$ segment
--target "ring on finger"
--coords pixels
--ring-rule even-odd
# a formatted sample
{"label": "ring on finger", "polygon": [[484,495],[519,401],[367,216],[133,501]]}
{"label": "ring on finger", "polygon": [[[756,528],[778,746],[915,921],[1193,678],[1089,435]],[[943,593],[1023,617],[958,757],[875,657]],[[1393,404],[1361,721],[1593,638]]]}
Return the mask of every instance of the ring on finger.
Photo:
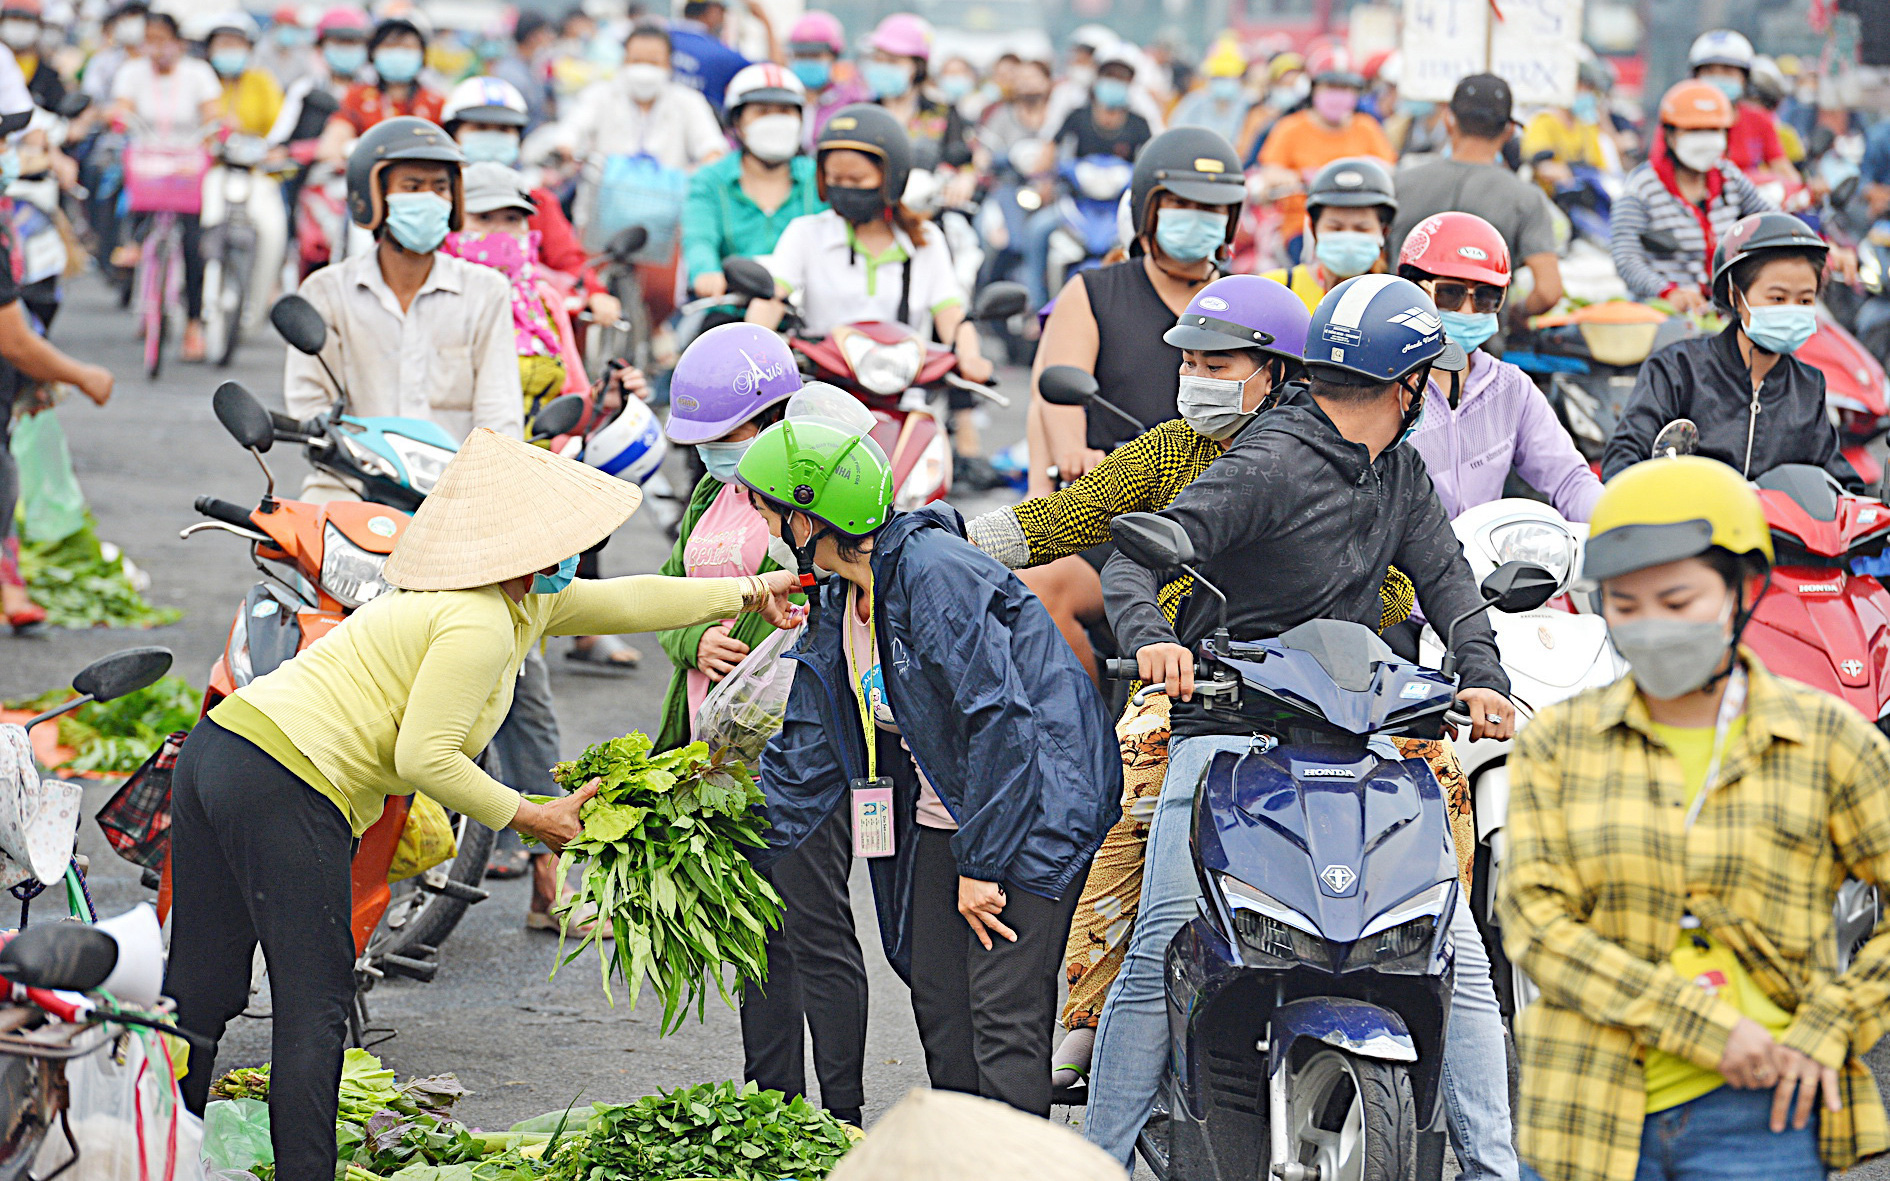
{"label": "ring on finger", "polygon": [[1485,718],[1486,722],[1493,724],[1501,724],[1504,720],[1501,716],[1491,713],[1486,713]]}

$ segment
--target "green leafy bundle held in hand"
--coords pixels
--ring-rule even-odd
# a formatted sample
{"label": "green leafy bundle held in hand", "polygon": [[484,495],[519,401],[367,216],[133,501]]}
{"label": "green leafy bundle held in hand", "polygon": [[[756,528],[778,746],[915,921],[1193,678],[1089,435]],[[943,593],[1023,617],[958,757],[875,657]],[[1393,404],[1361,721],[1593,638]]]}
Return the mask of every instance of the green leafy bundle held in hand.
{"label": "green leafy bundle held in hand", "polygon": [[[613,972],[628,983],[633,1008],[647,973],[663,1002],[662,1033],[674,1032],[691,1002],[701,1018],[709,979],[727,1003],[734,1003],[721,966],[733,967],[737,986],[766,979],[765,936],[780,920],[780,898],[743,855],[741,846],[762,847],[761,793],[745,765],[729,750],[713,754],[700,742],[652,758],[648,736],[636,732],[589,748],[579,759],[554,767],[555,779],[570,792],[596,779],[602,784],[596,797],[582,807],[583,835],[566,847],[560,862],[561,877],[573,864],[583,867],[578,890],[555,909],[567,932],[595,913],[595,923],[563,961],[567,965],[589,945],[597,945],[607,999]],[[601,938],[607,923],[614,939]]]}

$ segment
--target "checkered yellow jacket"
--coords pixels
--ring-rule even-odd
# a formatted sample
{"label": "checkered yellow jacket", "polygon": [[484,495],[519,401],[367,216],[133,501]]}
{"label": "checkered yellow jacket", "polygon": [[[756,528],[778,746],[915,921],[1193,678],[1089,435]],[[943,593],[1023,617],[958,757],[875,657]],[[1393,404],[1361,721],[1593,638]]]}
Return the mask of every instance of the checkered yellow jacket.
{"label": "checkered yellow jacket", "polygon": [[1541,998],[1518,1015],[1516,1030],[1522,1073],[1519,1131],[1522,1156],[1549,1181],[1631,1181],[1636,1172],[1645,1104],[1643,1053],[1651,1046],[1715,1070],[1739,1010],[1679,975],[1668,962],[1686,912],[1698,917],[1709,936],[1733,950],[1759,987],[1795,1019],[1779,1040],[1840,1071],[1843,1111],[1820,1111],[1821,1155],[1833,1170],[1890,1149],[1890,1126],[1871,1074],[1858,1060],[1883,1034],[1890,993],[1890,930],[1879,929],[1842,976],[1835,976],[1832,903],[1847,873],[1881,888],[1890,883],[1890,742],[1848,705],[1829,695],[1772,676],[1742,650],[1749,677],[1746,730],[1731,748],[1692,828],[1685,827],[1688,794],[1678,759],[1656,739],[1631,677],[1548,708],[1522,731],[1510,761],[1509,852],[1498,903],[1506,951],[1541,989]]}
{"label": "checkered yellow jacket", "polygon": [[[1100,464],[1062,490],[980,517],[967,527],[973,541],[1013,567],[1040,565],[1110,541],[1109,523],[1115,516],[1130,512],[1154,512],[1165,508],[1224,451],[1220,444],[1195,432],[1183,419],[1162,422],[1109,454]],[[1415,591],[1407,575],[1391,567],[1380,590],[1383,603],[1380,630],[1410,618]],[[1186,574],[1161,587],[1157,603],[1166,618],[1174,619],[1177,605],[1193,585]]]}

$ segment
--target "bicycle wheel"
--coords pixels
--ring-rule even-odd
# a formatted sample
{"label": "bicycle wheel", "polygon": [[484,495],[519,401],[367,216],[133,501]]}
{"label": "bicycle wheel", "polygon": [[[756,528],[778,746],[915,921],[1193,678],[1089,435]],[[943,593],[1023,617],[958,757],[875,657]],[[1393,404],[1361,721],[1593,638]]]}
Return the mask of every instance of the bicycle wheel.
{"label": "bicycle wheel", "polygon": [[160,372],[168,318],[165,303],[169,289],[170,249],[170,216],[161,214],[157,224],[147,236],[139,261],[138,289],[140,314],[143,330],[144,365],[148,377],[156,379]]}

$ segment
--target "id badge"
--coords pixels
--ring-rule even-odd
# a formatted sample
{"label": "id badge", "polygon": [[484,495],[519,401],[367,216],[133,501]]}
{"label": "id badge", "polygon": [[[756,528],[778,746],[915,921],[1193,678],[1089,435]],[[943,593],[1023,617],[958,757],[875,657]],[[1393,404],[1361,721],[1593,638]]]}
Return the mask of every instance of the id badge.
{"label": "id badge", "polygon": [[886,777],[871,779],[855,779],[850,784],[853,849],[854,856],[862,858],[876,858],[892,856],[895,851],[893,813],[893,781]]}

